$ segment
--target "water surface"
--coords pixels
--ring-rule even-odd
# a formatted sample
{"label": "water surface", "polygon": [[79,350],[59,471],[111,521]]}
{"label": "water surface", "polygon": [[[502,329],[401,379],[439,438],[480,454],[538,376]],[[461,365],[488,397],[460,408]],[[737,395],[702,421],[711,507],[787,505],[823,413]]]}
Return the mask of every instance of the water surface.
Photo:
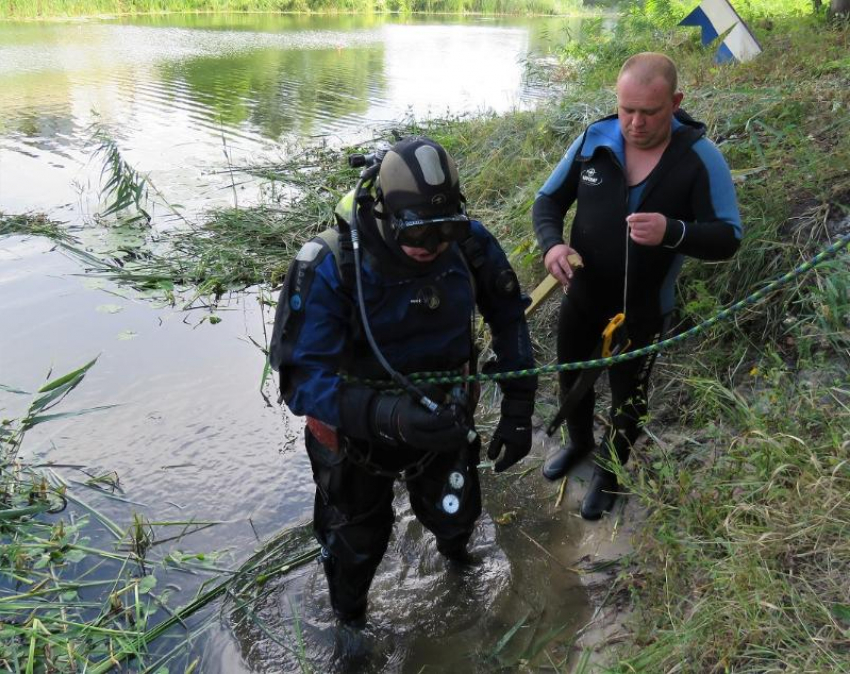
{"label": "water surface", "polygon": [[[217,203],[231,203],[230,177],[215,170],[255,162],[260,156],[279,157],[293,144],[321,140],[333,143],[369,139],[370,130],[400,120],[468,114],[530,106],[547,92],[524,78],[524,60],[531,49],[542,50],[578,19],[391,19],[384,17],[300,17],[273,15],[202,15],[157,17],[130,20],[0,24],[0,211],[65,211],[72,220],[96,212],[91,190],[97,186],[100,163],[91,159],[91,125],[96,122],[112,135],[126,160],[164,192],[169,200],[191,211]],[[254,198],[250,192],[241,196],[244,204]]]}

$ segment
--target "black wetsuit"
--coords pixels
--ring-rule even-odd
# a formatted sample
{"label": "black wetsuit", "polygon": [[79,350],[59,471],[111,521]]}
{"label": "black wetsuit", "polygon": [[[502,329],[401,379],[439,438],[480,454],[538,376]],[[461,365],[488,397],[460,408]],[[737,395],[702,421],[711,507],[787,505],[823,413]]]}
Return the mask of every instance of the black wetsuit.
{"label": "black wetsuit", "polygon": [[[731,257],[739,246],[742,230],[731,174],[719,150],[705,136],[705,127],[680,110],[673,119],[671,140],[656,167],[641,184],[629,187],[625,170],[625,147],[616,114],[594,123],[573,143],[539,193],[532,209],[535,232],[544,256],[553,245],[563,243],[564,216],[575,201],[577,208],[570,235],[570,245],[583,257],[584,267],[576,272],[561,307],[558,330],[558,362],[569,362],[589,359],[608,321],[620,311],[626,314],[626,327],[633,349],[652,343],[662,335],[674,303],[674,285],[685,255],[713,261]],[[608,370],[612,396],[611,418],[616,452],[624,464],[647,411],[646,389],[654,355],[616,365]],[[646,246],[630,241],[625,217],[634,212],[661,213],[667,217],[667,231],[660,246]],[[566,421],[572,439],[581,445],[592,444],[594,393],[591,389]],[[563,372],[559,381],[562,396],[568,391],[579,372]]]}

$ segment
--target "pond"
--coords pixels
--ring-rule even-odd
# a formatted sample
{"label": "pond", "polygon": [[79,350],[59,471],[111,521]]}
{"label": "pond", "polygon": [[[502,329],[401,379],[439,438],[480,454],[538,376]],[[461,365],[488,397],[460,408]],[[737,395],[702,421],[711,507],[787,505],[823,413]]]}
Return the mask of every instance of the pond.
{"label": "pond", "polygon": [[[190,218],[215,205],[251,204],[260,196],[257,183],[247,180],[235,190],[228,168],[283,156],[295,143],[368,141],[374,130],[398,120],[497,112],[534,105],[548,91],[526,78],[524,59],[581,26],[578,19],[315,17],[263,15],[201,15],[0,25],[0,213],[45,212],[81,235],[94,227],[100,166],[89,143],[94,122],[110,132],[126,160]],[[182,549],[222,551],[218,565],[235,567],[274,532],[311,518],[313,485],[301,438],[303,424],[278,403],[274,384],[261,385],[270,312],[258,288],[224,297],[215,314],[223,320],[213,325],[204,306],[187,311],[85,273],[82,265],[42,239],[0,238],[0,384],[35,391],[51,370],[54,377],[99,357],[83,383],[64,404],[69,410],[115,404],[100,413],[46,423],[29,433],[26,449],[30,455],[67,466],[53,469],[69,482],[115,470],[128,505],[91,490],[81,495],[91,507],[125,523],[133,510],[153,521],[215,521],[220,523],[179,542]],[[472,542],[480,564],[462,572],[448,570],[411,514],[402,489],[398,493],[396,534],[373,587],[370,632],[370,671],[494,671],[536,655],[554,634],[563,645],[589,615],[588,601],[576,577],[565,570],[579,524],[563,512],[554,517],[552,486],[540,484],[539,471],[495,479],[485,468],[485,511]],[[193,645],[205,672],[298,671],[303,663],[273,634],[292,636],[294,622],[304,623],[304,648],[315,672],[341,667],[322,573],[312,564],[287,577],[256,611],[266,629],[236,629],[224,618]],[[203,579],[179,577],[174,596],[186,601]],[[13,417],[26,407],[22,396],[2,397],[3,416]],[[164,229],[174,225],[159,217],[153,226]]]}
{"label": "pond", "polygon": [[441,117],[530,106],[547,91],[524,78],[528,51],[543,52],[549,43],[579,29],[580,19],[439,18],[404,21],[378,16],[313,17],[269,15],[189,15],[127,20],[0,24],[0,212],[34,211],[68,212],[67,219],[80,218],[81,196],[86,216],[94,205],[88,201],[101,167],[91,160],[91,126],[95,121],[112,134],[126,160],[175,202],[190,210],[230,201],[229,177],[216,169],[245,165],[259,155],[280,156],[289,142],[321,138],[333,143],[369,139],[369,129],[406,118]]}

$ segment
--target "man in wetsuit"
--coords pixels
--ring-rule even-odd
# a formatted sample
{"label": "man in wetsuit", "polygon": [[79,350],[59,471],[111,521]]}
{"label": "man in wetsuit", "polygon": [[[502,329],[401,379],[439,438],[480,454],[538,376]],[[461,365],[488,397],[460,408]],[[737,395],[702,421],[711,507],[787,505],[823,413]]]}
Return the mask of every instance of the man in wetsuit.
{"label": "man in wetsuit", "polygon": [[[278,303],[269,361],[280,374],[282,396],[292,412],[308,416],[305,439],[315,481],[314,530],[320,544],[333,612],[345,625],[363,625],[371,581],[387,547],[394,520],[392,505],[395,479],[405,479],[414,515],[435,535],[437,550],[450,560],[467,561],[467,545],[482,508],[478,474],[480,443],[472,431],[475,393],[460,385],[420,386],[440,407],[433,411],[391,381],[388,367],[406,376],[429,371],[468,373],[475,368],[474,313],[477,306],[492,332],[496,360],[488,366],[501,371],[531,368],[534,362],[524,310],[528,302],[500,245],[480,223],[466,216],[455,162],[438,143],[421,136],[398,141],[382,160],[372,189],[358,189],[337,212],[337,228],[305,244],[291,265]],[[487,452],[499,473],[529,453],[536,376],[502,381],[501,417]],[[347,234],[355,225],[362,250],[359,281]],[[356,222],[349,222],[353,202],[358,207]],[[362,321],[360,296],[368,318]]]}
{"label": "man in wetsuit", "polygon": [[[730,171],[718,148],[705,137],[705,127],[679,108],[684,94],[678,91],[676,65],[663,54],[641,53],[626,60],[617,79],[617,113],[593,123],[575,140],[538,194],[533,207],[534,228],[547,270],[566,288],[559,315],[557,350],[559,362],[581,361],[591,357],[609,320],[620,312],[625,313],[625,327],[633,349],[653,343],[662,337],[673,307],[674,283],[686,255],[710,261],[730,258],[739,246],[742,228]],[[611,395],[611,429],[599,449],[593,476],[580,510],[585,519],[597,519],[613,505],[619,485],[606,460],[626,463],[647,412],[647,385],[655,354],[610,367],[609,372]],[[592,387],[572,401],[567,421],[569,442],[546,460],[543,471],[546,478],[556,480],[596,448],[593,427],[595,396]],[[559,381],[562,405],[580,373],[562,372]],[[568,245],[563,238],[564,216],[575,201],[576,209]],[[566,256],[576,252],[583,258],[583,269],[572,269]]]}

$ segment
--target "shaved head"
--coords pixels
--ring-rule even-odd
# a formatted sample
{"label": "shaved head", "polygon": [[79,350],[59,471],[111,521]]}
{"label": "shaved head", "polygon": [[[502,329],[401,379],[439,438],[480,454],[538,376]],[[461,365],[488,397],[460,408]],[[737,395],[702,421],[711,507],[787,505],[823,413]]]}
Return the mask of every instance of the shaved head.
{"label": "shaved head", "polygon": [[631,56],[621,68],[617,83],[618,116],[622,134],[627,146],[636,150],[650,150],[665,147],[671,137],[673,116],[680,107],[683,95],[677,88],[677,74],[674,62],[662,53],[646,52]]}
{"label": "shaved head", "polygon": [[653,52],[644,52],[635,55],[626,60],[621,69],[618,76],[618,83],[627,75],[643,86],[648,86],[657,78],[661,78],[668,84],[671,94],[676,94],[678,86],[677,71],[675,63],[664,54]]}

